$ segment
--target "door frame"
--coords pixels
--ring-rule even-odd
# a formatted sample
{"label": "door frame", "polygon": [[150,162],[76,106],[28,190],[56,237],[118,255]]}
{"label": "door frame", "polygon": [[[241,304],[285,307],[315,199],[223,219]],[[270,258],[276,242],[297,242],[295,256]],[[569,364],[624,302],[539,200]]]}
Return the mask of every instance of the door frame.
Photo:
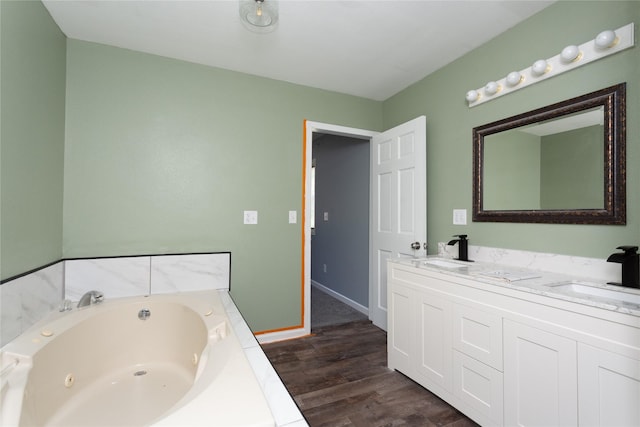
{"label": "door frame", "polygon": [[[310,198],[311,190],[311,179],[310,175],[313,153],[312,147],[313,133],[319,133],[336,135],[365,140],[370,142],[372,137],[380,132],[305,120],[304,125],[303,170],[303,200],[302,231],[303,237],[302,260],[302,324],[306,334],[311,334],[311,239],[310,216],[311,202]],[[369,285],[369,292],[371,292],[371,282]]]}
{"label": "door frame", "polygon": [[[296,338],[311,335],[311,237],[310,216],[311,202],[310,198],[311,190],[311,172],[313,154],[312,149],[314,132],[360,139],[368,141],[371,147],[372,138],[382,132],[343,126],[320,122],[311,121],[304,119],[303,125],[302,186],[302,206],[301,223],[302,243],[301,266],[301,312],[300,323],[297,325],[274,330],[259,332],[254,334],[260,343],[264,343]],[[371,229],[372,211],[370,205],[369,212],[370,231],[369,236],[369,260],[371,260]],[[374,283],[369,279],[369,304],[371,304],[371,295]],[[369,317],[371,320],[371,310],[369,310]]]}

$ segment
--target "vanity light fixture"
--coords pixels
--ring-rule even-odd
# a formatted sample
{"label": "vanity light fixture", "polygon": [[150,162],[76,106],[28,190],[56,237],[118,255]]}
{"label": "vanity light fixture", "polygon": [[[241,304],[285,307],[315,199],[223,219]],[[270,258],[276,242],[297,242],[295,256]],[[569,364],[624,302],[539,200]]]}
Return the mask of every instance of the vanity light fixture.
{"label": "vanity light fixture", "polygon": [[520,71],[513,71],[500,80],[488,82],[484,87],[467,91],[465,98],[469,107],[472,107],[520,89],[543,80],[584,65],[634,46],[634,22],[614,30],[606,30],[601,32],[593,39],[580,45],[568,45],[559,54],[547,59],[536,60],[531,66]]}

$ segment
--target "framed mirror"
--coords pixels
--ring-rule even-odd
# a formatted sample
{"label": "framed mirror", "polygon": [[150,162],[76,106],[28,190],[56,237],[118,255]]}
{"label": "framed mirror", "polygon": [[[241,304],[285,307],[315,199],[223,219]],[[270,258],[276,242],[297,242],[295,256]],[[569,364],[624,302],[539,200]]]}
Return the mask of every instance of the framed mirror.
{"label": "framed mirror", "polygon": [[626,82],[611,87],[481,126],[473,128],[473,221],[488,222],[561,223],[570,224],[626,224],[626,125]]}

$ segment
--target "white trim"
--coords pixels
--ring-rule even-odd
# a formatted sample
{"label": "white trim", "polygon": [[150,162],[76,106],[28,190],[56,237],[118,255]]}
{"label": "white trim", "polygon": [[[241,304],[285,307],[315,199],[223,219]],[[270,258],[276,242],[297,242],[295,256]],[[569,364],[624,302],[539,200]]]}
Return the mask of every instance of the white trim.
{"label": "white trim", "polygon": [[368,316],[369,312],[368,308],[352,300],[316,281],[311,280],[311,285],[321,291],[331,296],[347,305],[356,310]]}
{"label": "white trim", "polygon": [[294,329],[254,335],[260,344],[264,344],[273,342],[286,340],[291,339],[299,338],[310,335],[310,332],[306,331],[306,328],[298,328]]}
{"label": "white trim", "polygon": [[304,241],[303,245],[304,257],[303,265],[304,271],[304,282],[303,286],[304,292],[304,322],[303,329],[306,335],[311,334],[311,299],[310,295],[311,289],[311,248],[310,205],[311,184],[310,173],[312,161],[313,132],[317,132],[363,139],[369,140],[379,132],[341,126],[325,123],[311,121],[307,120],[305,127],[305,136],[306,145],[304,154],[306,175],[304,185],[305,191],[303,227],[304,227]]}

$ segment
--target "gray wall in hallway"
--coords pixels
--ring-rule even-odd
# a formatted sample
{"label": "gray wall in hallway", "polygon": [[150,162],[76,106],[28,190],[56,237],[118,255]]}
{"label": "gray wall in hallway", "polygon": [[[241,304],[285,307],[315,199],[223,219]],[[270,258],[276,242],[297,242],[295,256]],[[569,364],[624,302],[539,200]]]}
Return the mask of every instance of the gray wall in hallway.
{"label": "gray wall in hallway", "polygon": [[[325,135],[313,142],[313,156],[316,160],[316,233],[312,238],[311,257],[312,261],[311,272],[312,280],[363,306],[368,307],[369,243],[369,141],[332,135]],[[323,212],[329,212],[329,221],[323,221]],[[327,273],[322,269],[326,263]]]}

